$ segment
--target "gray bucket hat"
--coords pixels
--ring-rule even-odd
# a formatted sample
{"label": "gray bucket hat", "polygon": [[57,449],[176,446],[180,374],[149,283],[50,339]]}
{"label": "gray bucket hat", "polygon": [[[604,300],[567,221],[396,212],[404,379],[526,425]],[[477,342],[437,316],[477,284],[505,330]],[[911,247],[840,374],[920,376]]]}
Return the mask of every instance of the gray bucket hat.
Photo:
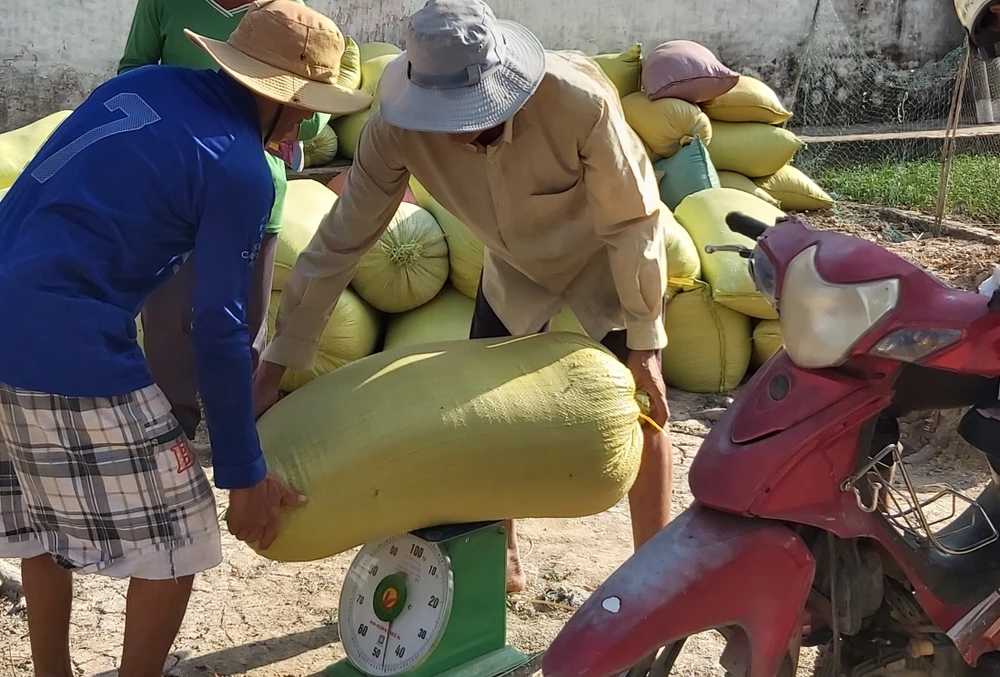
{"label": "gray bucket hat", "polygon": [[498,20],[489,6],[480,0],[431,0],[411,17],[406,30],[405,51],[385,69],[379,87],[380,110],[383,118],[394,126],[421,132],[462,133],[489,129],[511,118],[536,90],[545,72],[545,52],[537,38],[524,27],[514,22]]}

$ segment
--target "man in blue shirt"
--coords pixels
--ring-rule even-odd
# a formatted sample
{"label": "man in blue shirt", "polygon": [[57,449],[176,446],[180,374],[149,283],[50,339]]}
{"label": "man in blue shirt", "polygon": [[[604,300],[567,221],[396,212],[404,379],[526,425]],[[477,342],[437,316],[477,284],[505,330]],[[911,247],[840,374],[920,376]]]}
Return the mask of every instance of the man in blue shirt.
{"label": "man in blue shirt", "polygon": [[221,542],[212,490],[163,394],[154,383],[136,340],[135,317],[148,297],[190,256],[197,270],[192,322],[200,389],[213,442],[216,486],[229,490],[228,527],[238,539],[267,547],[276,537],[279,510],[306,500],[266,469],[255,427],[251,389],[251,347],[246,317],[250,273],[274,197],[273,181],[261,150],[266,142],[293,134],[298,123],[316,113],[347,114],[369,106],[370,96],[336,85],[345,40],[333,21],[291,0],[264,0],[249,11],[226,43],[188,34],[221,66],[221,72],[152,65],[115,78],[96,90],[55,132],[0,202],[0,315],[7,325],[0,335],[0,558],[21,558],[35,674],[41,677],[73,676],[68,641],[73,572],[130,578],[121,677],[158,676],[184,615],[194,575],[221,563]]}

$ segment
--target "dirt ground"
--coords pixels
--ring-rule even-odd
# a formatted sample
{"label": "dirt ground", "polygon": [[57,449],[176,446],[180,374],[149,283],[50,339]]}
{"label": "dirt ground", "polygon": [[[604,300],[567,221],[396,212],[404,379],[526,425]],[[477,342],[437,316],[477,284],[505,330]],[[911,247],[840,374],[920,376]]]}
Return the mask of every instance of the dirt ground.
{"label": "dirt ground", "polygon": [[[276,564],[261,558],[227,535],[224,540],[225,563],[197,579],[189,611],[164,674],[174,677],[210,677],[216,675],[243,675],[257,677],[307,677],[344,656],[338,640],[337,609],[339,589],[354,552],[309,564]],[[627,504],[623,503],[597,516],[572,520],[529,520],[522,524],[522,549],[529,579],[528,590],[510,600],[507,614],[510,642],[525,652],[543,651],[578,604],[632,553]],[[841,205],[836,212],[810,218],[820,227],[832,227],[880,242],[958,286],[973,289],[1000,260],[1000,243],[981,238],[931,237],[921,232],[922,226],[868,207]],[[78,675],[113,677],[120,652],[126,585],[98,577],[81,577],[77,579],[72,634],[74,664]],[[984,462],[954,434],[957,415],[926,415],[905,422],[905,441],[917,482],[948,482],[975,496],[988,481]],[[671,392],[673,438],[676,452],[674,514],[681,512],[691,501],[686,472],[711,424],[709,410],[727,406],[727,397],[700,396]],[[0,677],[28,677],[32,674],[25,616],[4,600],[0,605]],[[723,645],[720,639],[707,634],[690,642],[673,673],[685,677],[722,677],[724,673],[715,661]],[[799,675],[811,675],[811,653],[806,651]],[[225,494],[218,493],[220,513],[226,507]]]}

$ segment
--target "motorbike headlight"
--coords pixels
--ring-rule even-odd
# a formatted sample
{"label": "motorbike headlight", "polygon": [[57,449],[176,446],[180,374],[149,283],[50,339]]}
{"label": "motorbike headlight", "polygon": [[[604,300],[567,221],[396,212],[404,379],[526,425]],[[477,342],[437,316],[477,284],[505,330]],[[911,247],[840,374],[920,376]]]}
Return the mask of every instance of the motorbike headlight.
{"label": "motorbike headlight", "polygon": [[780,318],[781,330],[786,350],[792,361],[803,368],[824,368],[838,366],[846,360],[852,347],[873,327],[897,305],[899,297],[899,280],[887,279],[864,283],[843,285],[831,283],[823,279],[816,267],[817,246],[813,245],[800,253],[789,264],[783,281]]}
{"label": "motorbike headlight", "polygon": [[880,341],[871,351],[874,354],[902,361],[915,363],[936,352],[957,342],[962,336],[962,331],[955,329],[903,329],[894,332]]}
{"label": "motorbike headlight", "polygon": [[767,255],[760,247],[756,247],[753,252],[750,259],[750,271],[757,288],[771,306],[777,309],[777,305],[775,300],[776,282],[776,272],[773,264]]}

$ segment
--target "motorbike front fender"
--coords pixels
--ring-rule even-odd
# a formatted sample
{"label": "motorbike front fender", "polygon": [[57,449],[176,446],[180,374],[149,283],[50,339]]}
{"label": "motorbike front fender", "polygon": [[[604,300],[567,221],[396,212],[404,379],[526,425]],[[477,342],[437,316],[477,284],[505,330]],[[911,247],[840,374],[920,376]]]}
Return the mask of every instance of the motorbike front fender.
{"label": "motorbike front fender", "polygon": [[660,647],[709,629],[739,626],[749,640],[749,677],[775,677],[792,641],[802,627],[801,620],[813,579],[816,564],[805,542],[782,523],[721,513],[695,503],[627,560],[575,613],[545,654],[542,673],[547,677],[608,677],[623,672]]}

